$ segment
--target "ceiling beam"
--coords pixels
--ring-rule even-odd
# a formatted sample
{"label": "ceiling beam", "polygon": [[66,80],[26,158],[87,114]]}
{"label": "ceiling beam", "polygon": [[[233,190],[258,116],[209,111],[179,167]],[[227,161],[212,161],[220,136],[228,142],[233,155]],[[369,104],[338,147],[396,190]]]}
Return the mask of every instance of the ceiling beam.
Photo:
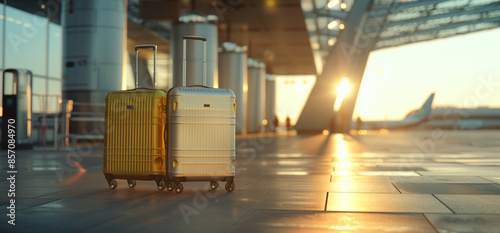
{"label": "ceiling beam", "polygon": [[437,19],[464,15],[482,13],[492,11],[500,10],[500,3],[496,2],[498,3],[494,3],[486,5],[481,6],[471,7],[470,9],[464,8],[457,8],[452,10],[448,13],[433,15],[407,20],[392,22],[388,23],[386,28],[401,26],[407,24],[424,22]]}
{"label": "ceiling beam", "polygon": [[393,40],[395,40],[403,38],[407,38],[411,39],[411,37],[433,33],[445,30],[452,29],[464,26],[480,24],[481,23],[500,23],[500,17],[494,17],[490,18],[486,18],[484,19],[476,20],[465,22],[449,24],[445,26],[441,26],[415,32],[401,34],[397,36],[390,37],[384,38],[378,41],[379,42],[385,42]]}
{"label": "ceiling beam", "polygon": [[143,27],[164,38],[170,38],[170,28],[167,28],[164,24],[155,22],[151,22],[145,19],[140,18],[139,15],[139,10],[138,6],[129,1],[128,4],[127,15],[127,19],[130,21],[142,26]]}
{"label": "ceiling beam", "polygon": [[385,49],[383,48],[388,48],[405,45],[415,43],[426,41],[429,41],[437,39],[441,39],[459,35],[461,35],[469,33],[482,31],[487,30],[489,30],[493,28],[499,27],[500,25],[497,25],[499,26],[482,28],[480,29],[470,30],[466,32],[461,32],[456,34],[443,36],[434,35],[432,38],[419,40],[411,40],[405,43],[398,43],[383,45],[382,46],[378,45],[374,48],[374,50]]}
{"label": "ceiling beam", "polygon": [[401,12],[401,11],[413,8],[424,6],[433,5],[448,1],[450,0],[424,0],[422,1],[418,1],[406,3],[394,4],[394,7],[391,7],[387,9],[380,10],[376,10],[368,12],[368,17],[373,17],[382,16],[388,14],[392,14]]}
{"label": "ceiling beam", "polygon": [[331,17],[339,19],[345,19],[347,16],[348,12],[344,11],[331,10],[329,9],[322,8],[316,10],[317,12],[318,17]]}
{"label": "ceiling beam", "polygon": [[340,31],[334,30],[330,30],[326,28],[322,28],[324,29],[319,29],[318,33],[320,34],[318,35],[324,35],[333,37],[337,37]]}

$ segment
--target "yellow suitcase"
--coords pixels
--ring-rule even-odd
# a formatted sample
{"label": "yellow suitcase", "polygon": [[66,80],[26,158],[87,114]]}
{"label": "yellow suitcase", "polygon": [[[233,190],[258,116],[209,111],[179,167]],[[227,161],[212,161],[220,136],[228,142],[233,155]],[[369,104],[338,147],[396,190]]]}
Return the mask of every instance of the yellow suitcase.
{"label": "yellow suitcase", "polygon": [[[126,91],[112,91],[106,96],[105,115],[104,146],[103,160],[104,160],[103,172],[110,188],[114,190],[117,186],[116,179],[127,179],[128,185],[131,189],[136,186],[136,180],[155,180],[159,190],[165,189],[166,184],[171,184],[166,171],[165,131],[166,115],[166,93],[162,90],[139,88]],[[136,53],[136,68],[138,57],[138,49],[145,48],[150,48],[154,49],[154,58],[155,62],[154,75],[154,82],[156,87],[156,45],[138,45],[135,47]],[[136,72],[136,88],[138,85],[138,72]],[[169,192],[174,188],[169,186]]]}

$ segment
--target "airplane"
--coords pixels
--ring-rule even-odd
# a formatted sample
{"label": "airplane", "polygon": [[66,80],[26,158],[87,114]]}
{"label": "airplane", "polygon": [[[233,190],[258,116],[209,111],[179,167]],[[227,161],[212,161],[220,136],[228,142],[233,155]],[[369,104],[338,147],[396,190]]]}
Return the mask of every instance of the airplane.
{"label": "airplane", "polygon": [[432,108],[432,103],[434,99],[435,93],[431,93],[431,94],[424,103],[420,109],[412,111],[406,115],[406,116],[403,120],[395,121],[361,121],[361,125],[356,121],[352,121],[352,129],[361,130],[379,130],[400,129],[404,129],[413,127],[430,120],[429,116]]}
{"label": "airplane", "polygon": [[473,108],[444,107],[438,107],[433,109],[428,121],[418,126],[418,128],[427,129],[432,129],[461,130],[495,129],[500,129],[500,108],[481,107]]}

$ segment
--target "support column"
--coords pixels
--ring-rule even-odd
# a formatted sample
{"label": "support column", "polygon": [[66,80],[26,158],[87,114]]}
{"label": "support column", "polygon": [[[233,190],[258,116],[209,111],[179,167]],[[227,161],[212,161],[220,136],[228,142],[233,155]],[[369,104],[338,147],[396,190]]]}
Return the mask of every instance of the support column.
{"label": "support column", "polygon": [[236,134],[246,134],[247,129],[246,128],[247,120],[246,122],[247,113],[246,111],[247,107],[248,81],[247,54],[247,50],[246,46],[242,47],[230,42],[224,42],[220,48],[218,56],[219,84],[219,88],[231,89],[234,93],[236,98]]}
{"label": "support column", "polygon": [[[171,58],[173,62],[173,86],[182,86],[183,68],[183,49],[183,37],[190,35],[203,37],[207,39],[206,50],[206,86],[218,88],[218,18],[214,15],[203,16],[191,14],[181,16],[177,22],[173,23],[171,39]],[[202,85],[203,47],[203,43],[200,41],[187,40],[186,71],[186,86],[197,85]]]}
{"label": "support column", "polygon": [[[62,91],[63,99],[74,101],[73,116],[85,119],[104,113],[105,96],[111,91],[122,90],[123,62],[124,44],[126,44],[126,7],[127,0],[108,0],[104,1],[94,0],[69,0],[62,2],[63,48],[63,68]],[[70,132],[75,134],[98,133],[103,133],[103,123],[96,121],[71,122]]]}
{"label": "support column", "polygon": [[[366,13],[371,5],[372,1],[355,1],[353,6],[345,22],[345,28],[340,34],[325,63],[322,74],[318,78],[309,98],[295,127],[298,133],[320,133],[325,129],[329,129],[333,113],[333,107],[336,97],[336,88],[344,77],[348,77],[351,86],[357,87],[355,93],[351,93],[351,96],[357,95],[357,90],[359,87],[364,70],[360,72],[351,72],[353,67],[360,67],[353,64],[360,63],[366,64],[367,55],[363,62],[360,62],[364,56],[359,56],[366,50],[371,50],[371,46],[362,48],[358,48],[358,42],[362,34],[364,26]],[[349,115],[349,108],[345,108],[349,123],[352,116],[352,111]],[[356,96],[352,99],[355,103]],[[354,60],[355,56],[359,58]]]}
{"label": "support column", "polygon": [[266,74],[265,72],[266,68],[265,64],[256,60],[250,58],[247,60],[248,68],[248,86],[247,107],[246,111],[247,117],[247,133],[260,133],[263,125],[262,122],[265,117],[265,104],[266,84],[265,82],[266,78]]}
{"label": "support column", "polygon": [[348,75],[351,88],[349,95],[346,96],[343,101],[340,109],[345,115],[345,119],[335,128],[339,129],[332,132],[345,133],[349,133],[351,126],[352,117],[354,110],[357,98],[364,73],[369,54],[375,40],[372,40],[369,42],[370,46],[366,49],[362,50],[360,54],[356,57],[351,65],[350,71]]}

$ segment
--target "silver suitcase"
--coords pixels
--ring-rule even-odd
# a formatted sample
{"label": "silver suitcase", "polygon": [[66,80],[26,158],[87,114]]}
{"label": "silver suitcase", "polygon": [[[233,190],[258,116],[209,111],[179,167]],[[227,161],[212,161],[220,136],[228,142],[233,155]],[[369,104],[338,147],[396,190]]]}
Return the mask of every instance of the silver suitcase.
{"label": "silver suitcase", "polygon": [[[209,181],[211,189],[215,189],[219,186],[218,181],[226,181],[225,189],[231,193],[235,188],[234,180],[235,170],[235,142],[236,106],[234,92],[228,89],[217,89],[205,87],[206,83],[206,38],[187,36],[183,38],[183,86],[170,89],[167,94],[168,102],[167,134],[168,174],[172,182],[169,186],[173,186],[177,193],[183,192],[183,186],[181,182],[194,181]],[[204,45],[203,66],[203,86],[195,86],[185,87],[186,81],[186,39],[202,40]]]}

